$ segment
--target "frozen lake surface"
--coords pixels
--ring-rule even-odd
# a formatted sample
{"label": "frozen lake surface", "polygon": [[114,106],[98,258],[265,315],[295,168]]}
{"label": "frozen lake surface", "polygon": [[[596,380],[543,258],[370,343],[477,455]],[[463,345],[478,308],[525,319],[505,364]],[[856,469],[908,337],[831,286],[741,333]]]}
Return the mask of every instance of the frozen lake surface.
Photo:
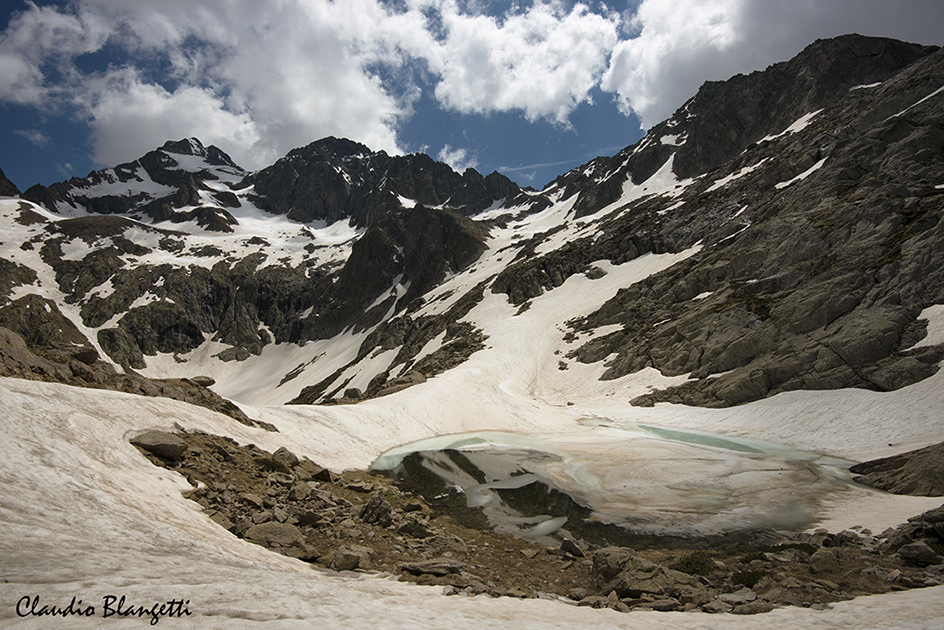
{"label": "frozen lake surface", "polygon": [[418,484],[430,486],[430,473],[440,480],[441,488],[434,483],[426,492],[462,492],[469,507],[482,509],[495,529],[529,538],[594,536],[585,526],[589,523],[616,525],[632,533],[678,536],[699,536],[761,530],[800,531],[811,523],[823,497],[850,486],[849,461],[766,442],[660,427],[591,419],[581,422],[583,429],[570,434],[528,435],[499,432],[478,432],[435,437],[389,450],[374,462],[372,469],[398,476],[412,489]]}

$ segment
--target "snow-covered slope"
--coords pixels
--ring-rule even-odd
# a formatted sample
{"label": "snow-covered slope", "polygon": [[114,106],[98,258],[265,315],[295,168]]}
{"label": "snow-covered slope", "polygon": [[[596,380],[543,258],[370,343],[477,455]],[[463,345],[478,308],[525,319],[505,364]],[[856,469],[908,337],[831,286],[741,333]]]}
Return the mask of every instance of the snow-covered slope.
{"label": "snow-covered slope", "polygon": [[[3,627],[103,627],[104,596],[126,597],[127,606],[151,606],[171,600],[188,601],[189,617],[161,619],[160,624],[178,627],[307,627],[390,628],[425,627],[556,628],[583,627],[646,628],[756,628],[757,617],[644,612],[627,615],[541,600],[442,597],[440,589],[395,582],[382,575],[333,575],[237,539],[208,518],[180,493],[190,485],[176,474],[155,467],[127,442],[130,435],[146,428],[182,426],[231,436],[242,443],[252,442],[269,451],[284,445],[299,454],[334,464],[361,464],[392,443],[424,435],[423,428],[403,426],[404,416],[415,400],[329,408],[269,408],[267,417],[279,423],[281,434],[251,429],[211,412],[173,401],[14,379],[1,379],[0,392],[4,401],[3,431],[13,437],[0,446],[4,496],[0,512],[4,580],[0,584]],[[944,621],[944,586],[846,601],[823,611],[789,607],[768,613],[762,620],[779,628],[934,628]],[[925,390],[890,393],[879,408],[861,391],[827,393],[815,409],[798,400],[784,402],[778,410],[757,402],[738,411],[741,427],[753,426],[760,437],[775,437],[763,431],[771,414],[794,419],[798,429],[822,407],[851,410],[832,437],[837,445],[849,445],[848,427],[880,421],[893,408],[917,436],[927,422],[919,413],[908,413],[908,398],[941,405],[941,384],[937,378]],[[854,523],[879,529],[936,504],[936,500],[884,495],[849,489],[823,514],[827,524],[844,527]],[[493,390],[483,408],[491,428],[507,406],[505,430],[524,430],[547,414],[555,426],[574,434],[579,428],[561,412]],[[41,605],[66,607],[74,596],[95,609],[93,617],[17,617],[16,606],[24,597],[40,598]],[[420,421],[428,432],[474,428],[474,423],[433,425],[432,419],[456,410],[444,405]],[[652,410],[651,414],[667,424],[690,427],[685,409]],[[873,418],[855,415],[870,405]],[[417,398],[421,387],[403,393]]]}

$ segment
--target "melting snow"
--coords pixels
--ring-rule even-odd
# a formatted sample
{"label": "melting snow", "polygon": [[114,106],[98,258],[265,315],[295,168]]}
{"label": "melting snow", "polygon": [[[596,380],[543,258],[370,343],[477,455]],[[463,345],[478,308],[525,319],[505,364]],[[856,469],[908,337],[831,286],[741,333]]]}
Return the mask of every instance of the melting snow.
{"label": "melting snow", "polygon": [[814,172],[821,168],[825,163],[828,158],[823,158],[805,171],[796,176],[790,180],[775,184],[775,189],[782,189],[804,179]]}
{"label": "melting snow", "polygon": [[759,163],[744,167],[729,175],[719,179],[711,186],[704,192],[710,192],[718,189],[733,181],[754,171],[766,162],[770,158],[763,158]]}
{"label": "melting snow", "polygon": [[681,146],[685,144],[686,138],[686,134],[681,134],[677,135],[665,135],[660,138],[660,142],[664,145],[675,146]]}
{"label": "melting snow", "polygon": [[917,343],[913,347],[920,347],[944,344],[944,305],[934,305],[923,310],[917,319],[922,320],[927,320],[928,324],[927,331],[927,335]]}
{"label": "melting snow", "polygon": [[762,142],[771,141],[790,134],[796,133],[804,129],[811,122],[814,117],[820,113],[823,110],[821,109],[806,114],[798,119],[780,133],[773,135],[769,135],[758,141],[758,143]]}

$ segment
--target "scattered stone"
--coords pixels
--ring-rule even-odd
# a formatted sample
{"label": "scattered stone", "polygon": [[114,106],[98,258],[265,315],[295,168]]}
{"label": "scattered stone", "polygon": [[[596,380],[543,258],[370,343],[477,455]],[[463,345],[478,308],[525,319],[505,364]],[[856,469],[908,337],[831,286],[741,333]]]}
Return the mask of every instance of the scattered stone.
{"label": "scattered stone", "polygon": [[576,542],[569,538],[565,538],[562,542],[560,548],[562,551],[575,557],[586,557],[583,551]]}
{"label": "scattered stone", "polygon": [[280,463],[290,470],[299,464],[299,458],[294,453],[283,447],[281,447],[272,454],[272,459]]}
{"label": "scattered stone", "polygon": [[311,496],[312,492],[311,486],[303,482],[304,483],[299,483],[293,486],[289,493],[289,499],[296,501],[303,501],[307,499]]}
{"label": "scattered stone", "polygon": [[455,535],[436,535],[430,537],[425,540],[425,547],[433,556],[446,556],[450,554],[454,554],[464,556],[469,553],[468,545]]}
{"label": "scattered stone", "polygon": [[328,566],[335,571],[352,571],[358,569],[365,569],[369,567],[370,561],[371,549],[367,547],[357,546],[340,546],[331,556]]}
{"label": "scattered stone", "polygon": [[[250,527],[244,537],[251,542],[270,548],[274,548],[281,551],[292,550],[307,552],[304,536],[296,526],[284,523],[270,521]],[[286,553],[295,557],[301,557],[291,553]]]}
{"label": "scattered stone", "polygon": [[607,607],[607,598],[599,595],[591,595],[580,600],[576,605],[580,607],[590,607],[598,609],[605,608]]}
{"label": "scattered stone", "polygon": [[755,601],[757,597],[756,593],[752,590],[746,587],[735,592],[723,594],[719,596],[719,599],[735,606]]}
{"label": "scattered stone", "polygon": [[570,590],[567,595],[567,598],[573,601],[579,601],[589,596],[589,594],[585,588],[579,587]]}
{"label": "scattered stone", "polygon": [[662,595],[670,587],[686,586],[695,589],[704,589],[701,583],[693,576],[667,568],[635,555],[631,549],[625,548],[609,547],[594,551],[590,577],[592,582],[599,585],[604,593],[614,590],[622,597],[638,597],[643,594]]}
{"label": "scattered stone", "polygon": [[711,613],[723,613],[730,612],[734,609],[733,605],[719,598],[705,604],[701,607],[704,612]]}
{"label": "scattered stone", "polygon": [[245,493],[240,495],[241,500],[248,505],[254,508],[258,509],[262,509],[264,506],[264,500],[260,496],[253,494],[249,493]]}
{"label": "scattered stone", "polygon": [[213,521],[222,527],[227,530],[231,530],[234,528],[234,524],[232,522],[227,516],[220,512],[217,512],[210,517]]}
{"label": "scattered stone", "polygon": [[270,473],[268,477],[271,482],[284,486],[288,487],[292,486],[296,483],[296,479],[291,475],[288,474],[275,472],[276,473]]}

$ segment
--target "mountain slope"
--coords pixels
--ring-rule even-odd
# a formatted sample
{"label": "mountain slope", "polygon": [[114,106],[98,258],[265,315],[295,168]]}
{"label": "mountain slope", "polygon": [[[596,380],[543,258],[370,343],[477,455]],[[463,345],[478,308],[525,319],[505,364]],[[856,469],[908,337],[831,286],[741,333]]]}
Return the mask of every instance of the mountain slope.
{"label": "mountain slope", "polygon": [[[579,279],[590,283],[575,307],[561,305],[541,315],[554,332],[534,357],[534,392],[561,389],[577,368],[606,388],[652,367],[669,381],[642,396],[627,384],[621,395],[641,406],[663,401],[714,407],[736,405],[788,390],[856,387],[890,391],[934,374],[944,346],[924,343],[928,308],[944,302],[940,265],[942,242],[942,54],[934,48],[857,35],[815,42],[794,59],[751,74],[709,84],[637,144],[564,174],[542,191],[521,190],[499,174],[457,173],[423,155],[392,157],[347,140],[330,137],[300,148],[258,173],[246,173],[220,151],[192,139],[169,143],[136,161],[3,201],[5,228],[13,237],[2,251],[3,312],[23,311],[19,300],[32,293],[52,301],[90,347],[120,366],[155,377],[212,375],[225,396],[249,402],[352,402],[423,382],[493,347],[495,325],[484,314],[494,299],[510,305],[522,323],[536,299]],[[627,262],[661,260],[645,278],[628,272]]]}
{"label": "mountain slope", "polygon": [[[543,191],[519,190],[496,178],[454,173],[422,156],[391,158],[344,140],[324,139],[259,173],[247,173],[195,139],[169,143],[138,161],[23,195],[0,179],[0,387],[7,438],[0,446],[0,526],[8,601],[67,606],[72,595],[88,603],[112,592],[139,606],[175,597],[193,612],[173,621],[180,626],[285,624],[286,617],[317,626],[376,627],[378,611],[392,628],[479,619],[501,626],[585,627],[616,614],[552,601],[450,597],[367,574],[344,580],[235,537],[235,528],[259,524],[201,508],[181,494],[193,486],[177,472],[153,466],[128,440],[151,428],[215,434],[221,447],[200,449],[206,460],[232,457],[230,442],[260,455],[284,448],[334,470],[361,469],[423,450],[441,455],[477,505],[504,491],[522,508],[507,513],[524,535],[580,538],[580,529],[536,499],[547,487],[571,497],[588,521],[656,536],[771,535],[820,527],[843,534],[801,538],[857,541],[842,551],[868,559],[872,543],[896,549],[906,530],[939,545],[940,527],[912,524],[890,534],[871,536],[941,504],[939,498],[893,495],[856,484],[847,467],[855,461],[886,457],[862,469],[877,486],[924,491],[922,460],[890,457],[940,441],[944,390],[944,265],[944,53],[939,49],[849,36],[815,43],[792,61],[704,89],[639,143],[565,174]],[[939,572],[881,572],[869,561],[875,581],[890,589],[932,586],[843,602],[822,611],[789,606],[766,613],[775,627],[895,625],[939,627],[944,611]],[[264,474],[265,501],[245,496],[236,485],[204,487],[202,492],[263,505],[270,525],[332,520],[319,554],[334,555],[343,543],[374,544],[356,525],[366,520],[356,506],[324,501],[315,518],[279,502],[282,495],[331,497],[291,475]],[[810,597],[846,598],[859,593],[858,574],[841,565],[815,575]],[[790,598],[796,583],[766,554],[770,574],[753,586],[759,602],[773,589]],[[683,617],[639,609],[618,621],[628,627],[679,627]],[[434,548],[405,529],[375,530],[392,544],[421,553]],[[756,627],[758,619],[715,614],[696,621],[717,628]],[[416,529],[430,515],[420,506],[408,516]],[[482,563],[474,539],[460,559]],[[0,618],[32,628],[10,606]],[[97,628],[97,618],[75,616],[69,624]],[[462,502],[449,489],[429,501]],[[304,162],[306,176],[281,180]],[[532,484],[534,461],[545,485]]]}

